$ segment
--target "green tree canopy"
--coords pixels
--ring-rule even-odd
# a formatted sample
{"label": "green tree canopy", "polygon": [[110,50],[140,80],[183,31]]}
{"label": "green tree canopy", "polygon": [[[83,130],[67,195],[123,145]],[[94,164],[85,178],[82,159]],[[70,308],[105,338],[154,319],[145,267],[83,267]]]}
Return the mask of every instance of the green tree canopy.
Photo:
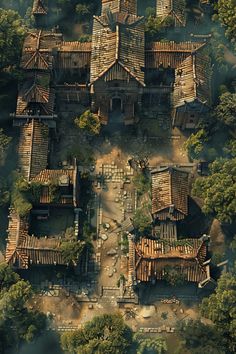
{"label": "green tree canopy", "polygon": [[7,349],[16,349],[25,342],[29,342],[33,340],[42,333],[46,326],[46,316],[36,311],[30,310],[27,307],[28,300],[31,299],[33,292],[29,283],[20,279],[19,275],[13,272],[9,266],[5,264],[1,264],[0,267],[0,352],[4,354]]}
{"label": "green tree canopy", "polygon": [[62,252],[62,256],[65,262],[69,264],[73,264],[76,265],[78,264],[80,260],[82,255],[86,249],[87,245],[85,241],[69,240],[66,240],[62,241],[60,248]]}
{"label": "green tree canopy", "polygon": [[125,324],[121,316],[117,315],[111,315],[105,314],[101,316],[94,317],[92,321],[86,323],[83,329],[74,332],[64,333],[62,334],[61,339],[62,348],[66,353],[71,354],[75,354],[79,353],[88,354],[94,353],[101,354],[115,354],[126,353],[130,347],[132,343],[132,332],[130,328]]}
{"label": "green tree canopy", "polygon": [[184,144],[184,148],[188,153],[189,157],[192,159],[199,159],[204,149],[204,144],[208,141],[208,137],[207,132],[203,129],[201,129],[195,133],[191,134],[190,136]]}
{"label": "green tree canopy", "polygon": [[235,0],[218,0],[217,7],[218,13],[218,17],[221,23],[225,28],[225,32],[226,36],[230,39],[236,38],[236,4]]}
{"label": "green tree canopy", "polygon": [[197,178],[195,182],[193,187],[192,194],[199,197],[203,199],[204,204],[202,209],[204,213],[214,215],[220,222],[231,223],[235,220],[236,212],[236,201],[235,197],[236,193],[236,158],[230,159],[218,159],[213,162],[210,167],[210,175],[206,177],[202,178]]}
{"label": "green tree canopy", "polygon": [[100,121],[97,115],[93,114],[91,111],[87,110],[79,117],[75,118],[75,123],[79,128],[84,130],[88,133],[93,135],[97,135],[100,133],[101,125]]}
{"label": "green tree canopy", "polygon": [[221,335],[214,326],[206,325],[199,321],[195,321],[191,320],[186,322],[184,321],[179,321],[177,325],[177,333],[181,340],[181,345],[178,351],[180,353],[184,352],[185,347],[193,354],[201,354],[205,353],[214,354],[226,354],[225,347],[225,343]]}
{"label": "green tree canopy", "polygon": [[218,281],[217,287],[214,294],[213,294],[208,298],[204,298],[202,302],[201,309],[202,315],[208,318],[213,321],[217,330],[222,336],[226,342],[227,353],[236,353],[236,306],[235,308],[236,300],[236,281],[235,272],[233,273],[227,273],[222,275]]}
{"label": "green tree canopy", "polygon": [[152,338],[148,338],[142,334],[137,332],[134,336],[134,341],[137,347],[137,354],[163,354],[167,352],[167,346],[166,342],[164,338],[159,336]]}
{"label": "green tree canopy", "polygon": [[150,191],[151,189],[151,183],[150,179],[148,175],[144,173],[138,173],[133,179],[133,183],[138,193],[138,194],[143,195],[145,193]]}
{"label": "green tree canopy", "polygon": [[4,151],[5,151],[9,144],[12,139],[11,138],[11,137],[6,136],[4,133],[2,128],[0,128],[0,157],[1,155]]}
{"label": "green tree canopy", "polygon": [[5,10],[0,7],[0,70],[1,70],[9,66],[14,65],[18,62],[25,33],[25,29],[23,25],[23,21],[17,12],[10,10]]}
{"label": "green tree canopy", "polygon": [[236,95],[235,93],[225,92],[220,97],[220,101],[218,105],[215,110],[215,115],[217,119],[223,123],[231,128],[236,128]]}
{"label": "green tree canopy", "polygon": [[151,232],[151,226],[152,220],[148,210],[145,207],[143,208],[136,209],[133,219],[133,224],[136,230],[137,229],[143,236],[147,235],[146,236]]}
{"label": "green tree canopy", "polygon": [[1,263],[0,266],[0,291],[7,289],[12,285],[18,282],[20,278],[18,274],[13,271],[6,263]]}

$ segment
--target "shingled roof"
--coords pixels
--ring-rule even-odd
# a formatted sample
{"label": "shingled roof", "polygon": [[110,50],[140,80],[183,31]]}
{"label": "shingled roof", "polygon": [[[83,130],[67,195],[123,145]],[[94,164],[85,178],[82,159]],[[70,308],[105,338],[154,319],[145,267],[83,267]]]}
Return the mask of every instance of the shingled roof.
{"label": "shingled roof", "polygon": [[27,78],[22,86],[20,87],[17,100],[16,115],[16,119],[18,115],[19,116],[26,115],[38,117],[43,116],[52,116],[54,112],[55,97],[55,93],[53,89],[49,87],[50,76],[46,73],[38,73],[31,75],[27,75]]}
{"label": "shingled roof", "polygon": [[154,218],[158,218],[160,220],[164,220],[168,219],[173,220],[180,220],[187,216],[188,212],[188,178],[189,174],[182,170],[176,168],[170,167],[152,171],[152,214]]}
{"label": "shingled roof", "polygon": [[91,71],[90,82],[93,83],[100,78],[104,77],[104,80],[124,79],[128,80],[133,77],[136,80],[142,85],[144,85],[144,71],[141,69],[144,68],[144,23],[142,17],[138,17],[123,13],[124,14],[111,14],[108,16],[94,17],[93,33],[92,40]]}
{"label": "shingled roof", "polygon": [[206,242],[201,239],[189,239],[178,241],[169,242],[160,240],[155,240],[146,238],[142,238],[139,242],[135,243],[134,241],[130,240],[129,244],[130,250],[129,270],[133,278],[137,283],[142,282],[146,282],[158,280],[164,280],[169,271],[172,269],[177,271],[184,276],[185,281],[201,283],[210,278],[209,268],[209,264],[204,263],[206,260],[207,249]]}
{"label": "shingled roof", "polygon": [[90,68],[91,56],[91,42],[86,42],[84,43],[76,41],[63,41],[59,47],[58,48],[58,54],[57,59],[55,65],[60,69],[67,69],[86,68]]}
{"label": "shingled roof", "polygon": [[158,17],[164,20],[168,17],[174,18],[173,19],[175,23],[175,26],[179,27],[180,26],[185,26],[186,22],[185,4],[185,0],[157,0],[157,6],[156,11],[157,17]]}
{"label": "shingled roof", "polygon": [[47,10],[46,1],[44,0],[34,0],[33,4],[32,13],[34,15],[45,15],[47,14]]}
{"label": "shingled roof", "polygon": [[161,65],[164,69],[169,67],[175,69],[179,67],[185,59],[189,57],[190,55],[206,45],[205,41],[204,43],[193,42],[182,42],[178,43],[172,41],[168,42],[154,42],[148,43],[145,49],[145,68],[149,69],[159,68]]}
{"label": "shingled roof", "polygon": [[137,0],[102,0],[102,13],[106,13],[109,10],[113,12],[127,12],[130,14],[135,14],[136,16],[137,10]]}
{"label": "shingled roof", "polygon": [[55,238],[39,238],[32,236],[28,235],[28,224],[27,220],[20,218],[17,214],[14,209],[12,209],[9,216],[8,237],[7,241],[6,254],[5,259],[8,264],[19,269],[28,269],[30,265],[66,265],[63,259],[61,251],[59,249],[61,241]]}
{"label": "shingled roof", "polygon": [[199,50],[186,58],[178,68],[175,73],[175,78],[173,98],[173,105],[175,108],[189,103],[193,103],[197,101],[205,105],[210,106],[212,101],[211,88],[211,82],[212,72],[211,63],[209,55],[203,51]]}
{"label": "shingled roof", "polygon": [[47,31],[39,30],[35,29],[28,32],[23,45],[22,55],[21,62],[21,68],[28,70],[51,70],[53,62],[53,57],[52,53],[53,49],[61,45],[62,41],[62,34],[51,31]]}
{"label": "shingled roof", "polygon": [[41,172],[41,170],[45,169],[47,165],[47,161],[49,141],[49,128],[45,125],[34,119],[20,127],[20,134],[19,145],[18,150],[19,162],[18,162],[21,174],[29,181],[36,176]]}
{"label": "shingled roof", "polygon": [[[46,169],[42,170],[39,174],[32,179],[32,182],[37,182],[41,184],[40,204],[55,204],[72,205],[76,206],[76,202],[75,198],[76,188],[77,168],[76,165],[74,169],[66,169],[52,170]],[[53,201],[53,197],[50,192],[49,187],[51,183],[57,186],[66,188],[66,190],[61,192],[56,203]],[[72,187],[69,194],[69,187]]]}

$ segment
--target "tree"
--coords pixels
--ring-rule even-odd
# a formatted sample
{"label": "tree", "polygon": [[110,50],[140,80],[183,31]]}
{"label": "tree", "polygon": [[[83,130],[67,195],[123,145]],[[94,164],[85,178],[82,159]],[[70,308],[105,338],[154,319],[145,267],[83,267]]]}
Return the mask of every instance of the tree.
{"label": "tree", "polygon": [[222,275],[218,281],[217,287],[214,294],[213,294],[208,298],[204,298],[201,305],[201,311],[202,315],[210,319],[215,325],[216,330],[219,332],[226,343],[227,353],[235,353],[236,349],[236,311],[235,307],[236,301],[236,281],[235,272],[233,273],[226,273]]}
{"label": "tree", "polygon": [[30,190],[30,186],[23,176],[19,175],[18,173],[14,173],[13,176],[13,183],[11,197],[11,202],[15,210],[16,210],[20,217],[24,217],[27,216],[32,208],[33,207],[29,197]]}
{"label": "tree", "polygon": [[164,280],[170,284],[172,286],[179,286],[183,285],[186,281],[187,279],[185,274],[181,273],[181,271],[172,267],[166,267],[165,270]]}
{"label": "tree", "polygon": [[145,31],[148,37],[151,39],[155,38],[160,32],[166,29],[170,29],[170,28],[174,27],[174,19],[170,16],[168,16],[164,19],[158,18],[152,15],[149,15],[146,20],[145,25]]}
{"label": "tree", "polygon": [[138,230],[144,237],[144,234],[148,235],[151,231],[151,217],[145,213],[144,207],[136,210],[133,218],[133,222],[134,228]]}
{"label": "tree", "polygon": [[27,307],[28,300],[31,299],[33,292],[29,283],[20,279],[19,275],[14,272],[7,264],[1,264],[0,267],[0,352],[4,354],[7,349],[17,349],[22,343],[31,341],[33,340],[42,333],[46,326],[46,316],[36,311],[30,310]]}
{"label": "tree", "polygon": [[219,99],[221,100],[215,110],[215,115],[217,119],[223,123],[231,128],[235,129],[236,127],[236,93],[234,93],[226,92],[221,95]]}
{"label": "tree", "polygon": [[192,194],[199,197],[203,199],[203,207],[202,209],[205,214],[210,214],[214,216],[221,222],[227,223],[231,223],[234,221],[236,214],[236,201],[235,197],[236,189],[236,158],[231,159],[218,159],[210,165],[210,175],[206,177],[202,178],[197,178],[195,182],[193,187]]}
{"label": "tree", "polygon": [[138,193],[138,194],[142,195],[147,192],[150,191],[151,187],[150,178],[144,173],[138,173],[133,179],[133,183]]}
{"label": "tree", "polygon": [[101,316],[94,317],[92,321],[86,323],[83,329],[73,332],[63,333],[61,337],[61,342],[62,348],[66,353],[73,354],[81,353],[88,354],[94,353],[111,354],[118,354],[127,352],[130,347],[132,343],[132,331],[124,322],[120,315],[111,315],[105,314]]}
{"label": "tree", "polygon": [[21,49],[25,33],[25,29],[23,25],[23,21],[17,12],[10,10],[5,10],[0,7],[0,29],[1,27],[0,34],[0,71],[7,67],[13,65],[17,63],[20,56]]}
{"label": "tree", "polygon": [[19,275],[12,270],[6,263],[2,263],[1,265],[0,263],[0,291],[7,289],[12,285],[16,283],[20,279]]}
{"label": "tree", "polygon": [[2,155],[8,146],[12,139],[12,138],[7,136],[3,133],[3,129],[1,127],[0,129],[0,156]]}
{"label": "tree", "polygon": [[84,4],[77,4],[76,7],[76,14],[77,14],[80,21],[86,21],[86,16],[87,18],[90,14],[90,10],[89,6],[88,6]]}
{"label": "tree", "polygon": [[90,255],[93,249],[92,245],[88,240],[84,241],[78,240],[80,241],[75,240],[71,239],[73,240],[63,240],[60,246],[60,250],[62,251],[62,256],[65,262],[69,264],[77,265],[80,261],[83,254],[84,255],[87,251],[89,255]]}
{"label": "tree", "polygon": [[134,340],[136,343],[137,349],[136,353],[139,354],[163,354],[167,352],[167,346],[166,342],[164,338],[159,336],[152,338],[148,338],[142,334],[138,333],[134,335]]}
{"label": "tree", "polygon": [[184,148],[188,153],[189,157],[192,159],[198,159],[201,155],[204,149],[204,145],[208,140],[207,132],[203,129],[201,129],[196,133],[194,133],[190,135],[190,136],[184,144]]}
{"label": "tree", "polygon": [[177,324],[177,333],[181,339],[181,348],[179,348],[179,352],[183,352],[186,347],[191,353],[196,354],[208,353],[211,354],[225,354],[224,345],[225,345],[223,337],[221,335],[214,326],[206,325],[199,321],[195,321],[191,320],[186,322],[184,321],[179,321]]}
{"label": "tree", "polygon": [[93,135],[97,135],[100,133],[101,125],[100,121],[97,115],[93,114],[91,111],[87,110],[79,117],[75,118],[75,123],[79,128],[84,130],[88,133]]}
{"label": "tree", "polygon": [[0,206],[6,205],[9,202],[10,198],[10,194],[8,185],[6,181],[6,179],[0,177]]}
{"label": "tree", "polygon": [[221,23],[225,28],[225,33],[227,38],[232,39],[236,38],[236,5],[235,0],[218,0],[217,8],[218,12],[218,17]]}

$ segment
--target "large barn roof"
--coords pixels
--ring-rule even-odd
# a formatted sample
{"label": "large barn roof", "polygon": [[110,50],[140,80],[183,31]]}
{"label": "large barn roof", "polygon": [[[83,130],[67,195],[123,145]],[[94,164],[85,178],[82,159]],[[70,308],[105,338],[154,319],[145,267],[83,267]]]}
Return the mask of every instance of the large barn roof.
{"label": "large barn roof", "polygon": [[[143,69],[145,64],[144,61],[144,27],[143,18],[138,17],[125,14],[110,14],[109,18],[108,16],[94,17],[94,24],[92,42],[91,71],[90,82],[92,83],[105,75],[109,70],[118,65],[121,72],[127,72],[127,78],[131,77],[135,79],[141,84],[144,85],[144,73]],[[116,71],[116,75],[118,75],[117,70]]]}
{"label": "large barn roof", "polygon": [[172,220],[179,220],[184,218],[188,213],[188,173],[179,169],[171,167],[166,168],[152,171],[152,213],[155,218],[159,218],[161,220],[165,220],[168,218]]}

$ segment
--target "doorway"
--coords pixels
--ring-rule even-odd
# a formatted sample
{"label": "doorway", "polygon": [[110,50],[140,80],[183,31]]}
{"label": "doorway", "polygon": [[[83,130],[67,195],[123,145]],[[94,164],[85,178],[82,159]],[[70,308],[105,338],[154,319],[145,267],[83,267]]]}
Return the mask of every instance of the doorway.
{"label": "doorway", "polygon": [[121,113],[122,109],[122,103],[121,98],[118,98],[116,97],[112,99],[112,112]]}

